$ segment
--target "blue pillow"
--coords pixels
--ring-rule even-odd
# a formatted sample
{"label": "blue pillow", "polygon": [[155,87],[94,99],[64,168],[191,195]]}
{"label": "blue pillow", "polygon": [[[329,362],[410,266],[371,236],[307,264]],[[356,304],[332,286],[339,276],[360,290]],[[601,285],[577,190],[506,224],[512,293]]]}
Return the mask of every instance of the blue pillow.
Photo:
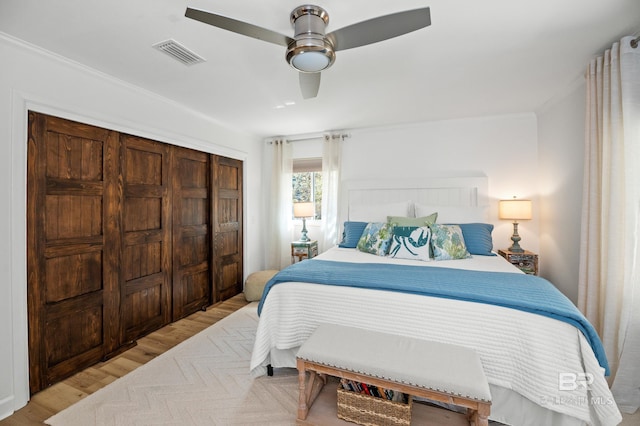
{"label": "blue pillow", "polygon": [[356,248],[357,244],[365,229],[368,223],[369,222],[346,221],[344,224],[342,240],[338,246],[342,248]]}
{"label": "blue pillow", "polygon": [[457,225],[459,225],[462,231],[466,247],[469,253],[473,255],[496,256],[496,254],[492,252],[493,246],[491,233],[494,227],[492,224],[480,223],[462,223]]}

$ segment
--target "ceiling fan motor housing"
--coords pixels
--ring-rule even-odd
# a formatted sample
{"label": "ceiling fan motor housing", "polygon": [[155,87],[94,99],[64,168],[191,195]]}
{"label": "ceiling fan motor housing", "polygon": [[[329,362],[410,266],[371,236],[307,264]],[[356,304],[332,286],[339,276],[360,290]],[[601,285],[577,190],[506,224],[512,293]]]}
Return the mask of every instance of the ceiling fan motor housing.
{"label": "ceiling fan motor housing", "polygon": [[286,58],[289,64],[294,68],[302,72],[318,72],[331,66],[335,60],[335,53],[334,48],[330,41],[325,37],[325,29],[329,19],[328,13],[322,7],[311,5],[303,5],[293,10],[291,14],[291,22],[294,27],[294,41],[289,44],[286,54]]}

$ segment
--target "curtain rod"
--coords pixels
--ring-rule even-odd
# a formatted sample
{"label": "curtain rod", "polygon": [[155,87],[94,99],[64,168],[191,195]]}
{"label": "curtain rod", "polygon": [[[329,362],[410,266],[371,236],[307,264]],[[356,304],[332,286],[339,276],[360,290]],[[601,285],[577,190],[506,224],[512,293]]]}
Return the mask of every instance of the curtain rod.
{"label": "curtain rod", "polygon": [[326,137],[323,135],[319,135],[321,136],[312,136],[296,138],[295,137],[291,138],[285,137],[285,139],[289,142],[294,142],[303,141],[320,139],[324,139]]}
{"label": "curtain rod", "polygon": [[335,139],[339,139],[343,140],[351,137],[351,135],[347,133],[338,133],[336,134],[329,134],[314,136],[295,138],[296,137],[290,138],[285,137],[279,138],[275,138],[267,143],[272,144],[274,140],[282,140],[288,143],[293,142],[305,141],[310,140],[317,140],[330,138]]}
{"label": "curtain rod", "polygon": [[639,36],[634,39],[633,38],[630,42],[631,47],[635,49],[636,47],[637,49],[638,44],[640,41],[640,36]]}
{"label": "curtain rod", "polygon": [[301,141],[321,139],[325,139],[325,140],[329,138],[334,139],[341,139],[343,140],[350,137],[350,134],[343,133],[339,133],[333,134],[329,133],[321,135],[317,136],[307,137],[294,138],[296,137],[290,138],[284,138],[289,142],[296,142]]}

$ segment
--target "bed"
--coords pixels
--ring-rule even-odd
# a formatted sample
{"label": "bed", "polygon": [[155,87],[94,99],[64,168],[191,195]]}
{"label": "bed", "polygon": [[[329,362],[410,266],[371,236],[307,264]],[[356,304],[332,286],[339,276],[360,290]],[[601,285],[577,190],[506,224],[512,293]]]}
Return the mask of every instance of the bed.
{"label": "bed", "polygon": [[[296,350],[320,323],[336,323],[475,348],[481,359],[490,385],[493,401],[490,419],[513,425],[615,425],[622,419],[605,380],[606,363],[597,337],[589,324],[577,323],[556,316],[537,313],[538,296],[525,290],[531,281],[533,286],[553,286],[544,280],[526,275],[495,253],[472,254],[466,258],[442,261],[426,261],[393,258],[364,252],[347,244],[347,247],[334,247],[314,259],[304,261],[282,271],[267,286],[259,307],[260,318],[250,367],[254,376],[265,374],[268,366],[294,368]],[[488,222],[486,177],[424,179],[420,183],[360,182],[346,184],[342,200],[342,218],[347,222],[376,222],[394,216],[418,217],[436,206],[443,215],[435,222],[448,223]],[[499,304],[484,300],[485,294],[497,294]],[[572,303],[555,294],[559,305]],[[521,301],[525,308],[510,305]],[[422,291],[423,286],[439,290]],[[563,307],[571,311],[573,305]]]}

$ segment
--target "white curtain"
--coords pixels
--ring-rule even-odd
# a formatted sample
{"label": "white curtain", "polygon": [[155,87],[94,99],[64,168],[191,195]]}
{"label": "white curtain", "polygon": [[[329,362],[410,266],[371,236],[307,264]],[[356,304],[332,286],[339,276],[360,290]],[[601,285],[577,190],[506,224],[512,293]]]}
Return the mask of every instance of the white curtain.
{"label": "white curtain", "polygon": [[275,140],[267,143],[266,147],[267,154],[264,158],[268,161],[265,166],[268,191],[265,191],[264,203],[267,207],[264,234],[264,244],[266,264],[267,269],[282,269],[291,263],[290,245],[293,225],[292,220],[292,154],[291,143],[285,140]]}
{"label": "white curtain", "polygon": [[622,411],[632,413],[640,406],[640,174],[640,50],[631,46],[632,37],[625,37],[589,64],[586,77],[587,97],[584,179],[578,306],[597,329],[602,339],[611,369],[610,381],[615,399]]}
{"label": "white curtain", "polygon": [[339,224],[338,221],[338,211],[340,176],[341,160],[341,142],[343,137],[340,135],[326,135],[323,144],[322,171],[322,216],[321,237],[319,243],[319,250],[322,252],[332,247],[338,243]]}

